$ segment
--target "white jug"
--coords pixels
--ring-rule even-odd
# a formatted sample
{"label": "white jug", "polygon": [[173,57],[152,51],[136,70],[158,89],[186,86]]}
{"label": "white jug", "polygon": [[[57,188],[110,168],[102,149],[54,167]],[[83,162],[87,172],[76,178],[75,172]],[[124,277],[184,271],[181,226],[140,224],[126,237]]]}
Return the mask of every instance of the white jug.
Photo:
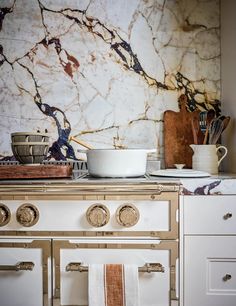
{"label": "white jug", "polygon": [[[227,154],[228,151],[226,147],[221,145],[220,146],[212,145],[196,145],[192,144],[190,146],[194,152],[192,159],[192,168],[195,170],[199,170],[207,172],[210,174],[216,174],[218,173],[218,169],[220,164]],[[222,155],[220,159],[219,158],[217,152],[221,149],[225,150],[223,155]]]}

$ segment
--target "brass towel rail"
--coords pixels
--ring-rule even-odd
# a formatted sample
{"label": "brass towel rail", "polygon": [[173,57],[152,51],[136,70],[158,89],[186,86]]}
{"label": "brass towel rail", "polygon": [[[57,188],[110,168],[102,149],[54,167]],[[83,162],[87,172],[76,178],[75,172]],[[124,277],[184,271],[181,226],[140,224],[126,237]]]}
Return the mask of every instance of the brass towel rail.
{"label": "brass towel rail", "polygon": [[[149,273],[156,272],[162,272],[162,274],[165,270],[161,263],[145,263],[144,266],[140,267],[138,267],[138,271],[141,272],[145,272]],[[69,272],[76,272],[74,271],[81,272],[88,272],[89,267],[87,266],[83,266],[82,263],[78,263],[72,262],[74,263],[69,263],[66,267],[66,271]]]}

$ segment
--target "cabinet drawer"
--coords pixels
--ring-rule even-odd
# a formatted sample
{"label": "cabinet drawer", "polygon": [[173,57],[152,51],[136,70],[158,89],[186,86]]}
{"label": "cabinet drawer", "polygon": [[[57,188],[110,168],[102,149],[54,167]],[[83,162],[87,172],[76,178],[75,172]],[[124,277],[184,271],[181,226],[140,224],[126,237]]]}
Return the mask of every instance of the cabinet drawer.
{"label": "cabinet drawer", "polygon": [[231,235],[236,234],[236,196],[226,195],[222,196],[184,196],[184,234],[202,234]]}
{"label": "cabinet drawer", "polygon": [[184,282],[184,306],[197,306],[201,305],[208,306],[236,306],[236,256],[235,252],[236,248],[236,237],[228,236],[221,237],[205,236],[188,236],[184,237],[185,247],[184,255],[185,257]]}

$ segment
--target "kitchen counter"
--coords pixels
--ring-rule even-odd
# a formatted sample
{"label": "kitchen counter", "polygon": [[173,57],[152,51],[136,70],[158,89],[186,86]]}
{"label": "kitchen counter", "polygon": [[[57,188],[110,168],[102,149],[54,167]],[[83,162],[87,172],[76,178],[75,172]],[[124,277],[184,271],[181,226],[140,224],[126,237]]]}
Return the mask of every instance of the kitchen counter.
{"label": "kitchen counter", "polygon": [[51,179],[13,180],[0,180],[0,192],[10,192],[12,189],[21,191],[44,192],[56,193],[61,191],[69,193],[86,190],[98,190],[105,191],[124,190],[137,190],[142,191],[149,190],[170,191],[180,191],[181,194],[190,195],[205,195],[228,194],[236,194],[236,174],[221,173],[210,177],[202,178],[181,178],[165,177],[145,175],[144,177],[134,178],[93,178],[84,173],[73,171],[73,175],[72,178],[62,179]]}

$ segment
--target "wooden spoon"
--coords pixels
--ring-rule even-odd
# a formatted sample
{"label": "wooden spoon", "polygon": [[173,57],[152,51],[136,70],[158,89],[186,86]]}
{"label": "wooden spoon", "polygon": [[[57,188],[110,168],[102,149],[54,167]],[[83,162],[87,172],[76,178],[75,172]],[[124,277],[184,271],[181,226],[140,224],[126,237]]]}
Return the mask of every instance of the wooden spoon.
{"label": "wooden spoon", "polygon": [[92,146],[91,146],[85,142],[79,139],[74,137],[75,136],[70,136],[69,139],[70,142],[71,140],[75,142],[88,149],[93,149]]}
{"label": "wooden spoon", "polygon": [[192,133],[193,135],[194,144],[198,144],[198,134],[200,129],[199,120],[196,118],[192,117],[191,120]]}
{"label": "wooden spoon", "polygon": [[230,121],[230,116],[226,116],[223,120],[223,124],[224,124],[222,132],[225,130],[228,125]]}
{"label": "wooden spoon", "polygon": [[211,123],[215,116],[215,111],[214,109],[210,109],[207,113],[206,124],[206,131],[204,137],[203,144],[206,144],[207,142],[209,132],[209,128]]}

